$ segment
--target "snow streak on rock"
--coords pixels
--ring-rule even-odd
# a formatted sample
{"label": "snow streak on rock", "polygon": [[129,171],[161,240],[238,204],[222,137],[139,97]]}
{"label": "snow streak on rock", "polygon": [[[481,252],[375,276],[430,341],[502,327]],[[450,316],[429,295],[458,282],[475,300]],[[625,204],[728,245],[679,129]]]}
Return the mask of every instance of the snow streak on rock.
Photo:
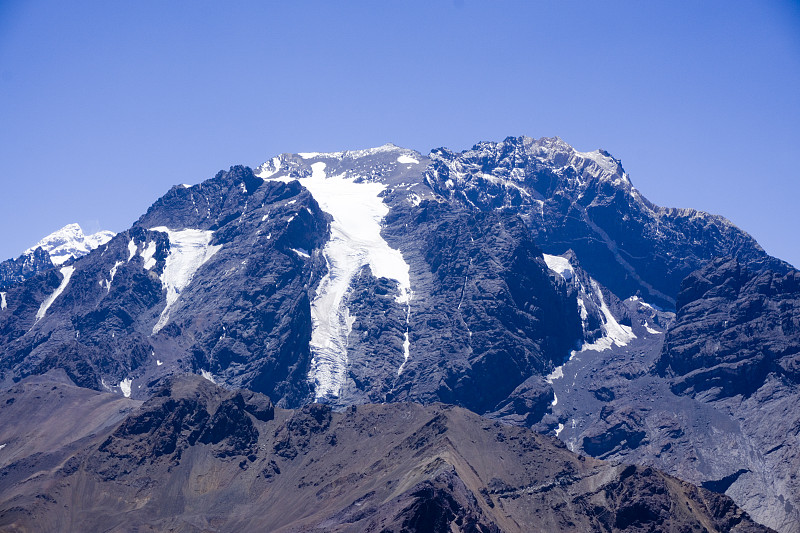
{"label": "snow streak on rock", "polygon": [[[609,349],[614,345],[625,346],[636,337],[631,327],[619,324],[611,312],[605,301],[599,284],[593,279],[589,278],[590,287],[586,288],[576,275],[573,267],[566,257],[543,254],[544,259],[549,269],[558,274],[568,283],[573,283],[579,288],[577,302],[580,308],[581,317],[584,322],[584,331],[586,331],[586,321],[588,317],[585,301],[593,301],[597,306],[602,316],[603,323],[601,327],[603,334],[600,338],[591,343],[584,343],[580,351],[592,350],[601,351]],[[549,382],[560,377],[556,372],[560,372],[561,366],[548,376]]]}
{"label": "snow streak on rock", "polygon": [[63,278],[59,286],[49,297],[44,300],[36,314],[36,318],[37,322],[44,317],[46,312],[59,295],[63,292],[69,282],[74,270],[74,266],[68,266],[60,269]]}
{"label": "snow streak on rock", "polygon": [[6,292],[0,292],[0,310],[5,310],[7,307],[6,296]]}
{"label": "snow streak on rock", "polygon": [[[352,323],[344,298],[356,273],[365,266],[369,266],[374,276],[396,280],[399,284],[398,303],[409,305],[412,294],[410,286],[409,267],[398,250],[392,249],[380,234],[382,218],[390,211],[379,196],[386,186],[376,182],[357,182],[342,175],[327,176],[324,162],[311,163],[312,175],[301,180],[324,211],[332,215],[331,238],[322,250],[329,271],[320,282],[314,299],[311,304],[312,336],[310,343],[312,358],[309,380],[314,384],[316,400],[338,396],[346,377],[347,355],[347,339]],[[405,361],[409,356],[409,343],[407,337],[404,346]],[[302,157],[311,158],[318,154],[301,154]]]}
{"label": "snow streak on rock", "polygon": [[115,276],[117,269],[121,265],[125,263],[121,261],[117,261],[114,265],[110,270],[109,275],[110,276],[108,280],[102,280],[100,284],[107,289],[107,293],[110,292],[110,287],[113,280]]}
{"label": "snow streak on rock", "polygon": [[150,230],[167,233],[170,241],[170,249],[161,278],[162,284],[167,289],[166,305],[151,333],[157,334],[168,322],[171,308],[179,298],[181,291],[189,285],[195,272],[222,247],[209,245],[214,231],[209,231],[193,229],[171,230],[163,226],[154,228]]}
{"label": "snow streak on rock", "polygon": [[636,338],[631,327],[619,324],[608,307],[605,301],[601,290],[597,282],[592,279],[591,285],[600,307],[601,312],[606,322],[601,326],[604,332],[603,336],[592,343],[583,345],[580,351],[592,350],[601,351],[609,349],[615,344],[618,346],[626,346],[632,339]]}

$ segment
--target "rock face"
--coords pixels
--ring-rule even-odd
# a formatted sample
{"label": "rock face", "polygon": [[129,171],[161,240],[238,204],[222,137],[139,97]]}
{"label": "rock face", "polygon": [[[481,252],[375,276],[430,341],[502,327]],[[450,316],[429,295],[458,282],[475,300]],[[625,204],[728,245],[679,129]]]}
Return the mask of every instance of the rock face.
{"label": "rock face", "polygon": [[437,193],[482,210],[511,208],[523,215],[540,247],[547,253],[559,255],[570,249],[574,251],[590,275],[622,299],[640,293],[647,301],[672,309],[682,279],[713,257],[733,256],[751,267],[786,272],[790,265],[767,255],[754,239],[723,218],[691,209],[674,209],[659,207],[646,200],[632,184],[620,161],[605,151],[579,152],[558,138],[510,137],[499,143],[485,142],[458,154],[441,148],[431,153],[432,166],[425,173],[426,181]]}
{"label": "rock face", "polygon": [[[761,508],[759,519],[787,531],[800,522],[800,487],[795,476],[800,463],[794,436],[800,429],[800,415],[795,407],[800,399],[798,364],[800,360],[800,272],[793,270],[785,274],[752,272],[736,261],[719,259],[684,280],[679,299],[675,326],[668,331],[656,371],[669,379],[672,390],[729,413],[738,421],[742,432],[752,441],[753,452],[740,468],[717,480],[726,492]],[[771,487],[772,498],[758,494],[754,488],[763,485]]]}
{"label": "rock face", "polygon": [[667,334],[662,355],[657,368],[660,374],[673,376],[673,390],[711,401],[736,396],[749,397],[763,385],[769,375],[796,386],[800,381],[800,272],[793,270],[784,275],[771,272],[753,273],[735,260],[718,259],[685,279],[679,294],[676,323]]}
{"label": "rock face", "polygon": [[[218,531],[253,529],[276,531],[453,531],[510,532],[540,529],[552,531],[768,531],[749,519],[728,497],[693,486],[649,468],[611,464],[570,454],[558,441],[526,429],[499,425],[459,408],[410,404],[364,405],[334,414],[328,405],[312,404],[295,411],[273,410],[266,398],[222,389],[197,376],[175,377],[145,403],[75,387],[64,378],[27,380],[0,396],[0,435],[5,443],[0,452],[0,529],[18,531],[157,530]],[[60,436],[46,451],[30,450],[26,437],[44,426],[58,431]],[[65,422],[92,413],[91,431],[79,424],[65,426]],[[37,414],[35,418],[16,417],[32,407]]]}

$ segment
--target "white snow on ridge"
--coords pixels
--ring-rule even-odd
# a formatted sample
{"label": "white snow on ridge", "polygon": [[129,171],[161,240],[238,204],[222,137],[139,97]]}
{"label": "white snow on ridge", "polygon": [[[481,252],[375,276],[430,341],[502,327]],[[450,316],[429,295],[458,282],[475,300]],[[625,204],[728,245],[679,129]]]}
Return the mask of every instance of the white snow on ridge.
{"label": "white snow on ridge", "polygon": [[0,310],[5,310],[7,307],[6,296],[6,292],[0,292]]}
{"label": "white snow on ridge", "polygon": [[212,373],[209,371],[202,369],[201,370],[201,376],[207,380],[215,384],[217,383],[214,378]]}
{"label": "white snow on ridge", "polygon": [[612,157],[603,155],[599,149],[591,152],[580,152],[575,149],[575,154],[585,159],[589,159],[593,161],[604,170],[611,172],[615,172],[617,169],[617,164]]}
{"label": "white snow on ridge", "polygon": [[[263,165],[259,168],[260,171],[259,176],[265,179],[277,173],[280,169],[282,165],[280,156],[277,156],[272,158],[270,162]],[[266,170],[269,166],[270,170]]]}
{"label": "white snow on ridge", "polygon": [[[411,154],[417,153],[412,150],[400,147],[391,143],[387,143],[382,146],[357,150],[350,150],[335,152],[303,152],[296,154],[300,157],[307,160],[320,158],[327,159],[349,159],[353,160],[382,153],[403,152],[401,156],[398,157],[397,161],[402,164],[415,163],[419,162]],[[275,173],[275,172],[268,174],[262,170],[261,177],[265,178]]]}
{"label": "white snow on ridge", "polygon": [[[581,316],[585,326],[588,315],[584,298],[589,298],[598,303],[605,322],[601,327],[605,335],[591,343],[584,343],[580,351],[591,350],[602,351],[610,348],[615,345],[620,346],[625,346],[636,337],[631,327],[619,324],[611,312],[606,303],[599,285],[594,279],[590,279],[592,295],[588,294],[587,288],[576,278],[574,268],[565,257],[543,254],[544,260],[550,270],[559,274],[567,281],[575,280],[579,285],[579,294],[577,298]],[[561,367],[557,367],[548,377],[548,382],[560,378]]]}
{"label": "white snow on ridge", "polygon": [[36,320],[37,322],[44,317],[46,312],[52,304],[64,290],[69,282],[74,270],[74,266],[68,266],[60,269],[63,278],[57,289],[41,303],[40,307],[36,314]]}
{"label": "white snow on ridge", "polygon": [[167,289],[166,305],[152,331],[154,335],[167,324],[171,308],[179,298],[181,291],[189,285],[195,272],[217,252],[222,247],[209,245],[214,232],[194,229],[172,230],[165,227],[155,227],[150,230],[167,233],[170,241],[170,252],[166,259],[164,270],[161,275],[162,285]]}
{"label": "white snow on ridge", "polygon": [[128,244],[128,248],[129,254],[128,261],[130,261],[134,256],[137,250],[137,247],[133,239],[131,239]]}
{"label": "white snow on ridge", "polygon": [[36,248],[41,247],[48,252],[54,265],[58,266],[71,259],[85,255],[94,249],[108,242],[115,234],[109,231],[102,231],[86,236],[78,224],[69,224],[45,237],[29,249],[25,250],[24,254],[32,253]]}
{"label": "white snow on ridge", "polygon": [[[309,378],[314,385],[316,399],[337,397],[346,376],[347,354],[347,338],[352,322],[344,299],[354,276],[362,267],[369,265],[374,276],[395,279],[399,284],[398,303],[408,305],[412,295],[410,284],[409,267],[399,250],[392,249],[380,234],[382,218],[390,211],[379,195],[385,188],[384,184],[373,182],[358,183],[341,175],[327,176],[324,161],[311,164],[312,176],[301,179],[301,183],[309,190],[322,209],[333,217],[331,225],[331,237],[322,250],[329,271],[321,280],[311,307],[313,325],[311,342],[312,360]],[[404,342],[404,354],[407,361],[409,345],[407,338]]]}

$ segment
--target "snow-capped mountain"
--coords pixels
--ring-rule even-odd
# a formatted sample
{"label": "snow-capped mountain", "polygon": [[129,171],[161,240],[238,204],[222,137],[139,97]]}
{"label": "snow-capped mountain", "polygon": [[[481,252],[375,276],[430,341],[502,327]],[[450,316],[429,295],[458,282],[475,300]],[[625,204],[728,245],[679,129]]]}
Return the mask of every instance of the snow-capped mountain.
{"label": "snow-capped mountain", "polygon": [[109,231],[102,231],[86,236],[78,224],[72,223],[45,237],[36,244],[22,253],[19,257],[0,262],[0,289],[4,289],[10,286],[21,282],[41,272],[45,271],[86,254],[109,241],[115,234]]}
{"label": "snow-capped mountain", "polygon": [[45,237],[33,246],[23,252],[23,254],[31,254],[36,248],[41,248],[48,252],[51,260],[54,265],[58,266],[69,260],[85,255],[109,241],[115,234],[110,231],[100,231],[86,236],[78,223],[71,223]]}
{"label": "snow-capped mountain", "polygon": [[[661,208],[644,199],[618,161],[606,151],[578,152],[559,139],[522,137],[481,144],[460,153],[438,148],[427,155],[392,145],[365,150],[277,155],[254,170],[239,165],[195,186],[174,186],[133,225],[84,256],[4,289],[0,323],[0,381],[5,384],[60,368],[79,386],[146,400],[175,373],[198,373],[221,385],[268,394],[279,407],[296,408],[317,401],[339,408],[358,404],[409,401],[454,403],[485,416],[559,436],[574,452],[650,464],[685,478],[727,491],[758,520],[786,532],[800,525],[800,498],[786,471],[771,471],[773,463],[759,451],[775,437],[765,425],[740,423],[758,409],[777,409],[778,398],[800,398],[789,355],[800,334],[790,281],[749,284],[761,297],[752,314],[779,307],[787,352],[747,359],[764,363],[753,373],[715,348],[713,319],[687,310],[689,301],[718,297],[708,291],[726,277],[701,273],[719,257],[730,257],[749,275],[795,279],[792,267],[766,254],[749,235],[721,217],[693,210]],[[707,332],[701,358],[688,358],[686,331]],[[706,394],[720,379],[751,380],[733,395]],[[731,333],[751,352],[757,354],[762,340],[740,328]],[[781,457],[800,458],[800,446],[786,442]],[[705,423],[714,427],[713,436],[701,435]],[[747,394],[748,401],[735,404],[735,394]],[[700,451],[685,443],[702,442]]]}

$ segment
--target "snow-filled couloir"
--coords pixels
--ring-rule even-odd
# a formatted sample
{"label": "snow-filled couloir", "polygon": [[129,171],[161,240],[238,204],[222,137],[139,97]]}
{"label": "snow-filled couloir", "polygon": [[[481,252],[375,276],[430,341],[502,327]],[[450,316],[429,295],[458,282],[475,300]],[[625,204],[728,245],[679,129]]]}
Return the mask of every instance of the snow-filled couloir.
{"label": "snow-filled couloir", "polygon": [[[209,245],[214,232],[195,229],[171,230],[165,227],[155,227],[150,230],[167,233],[170,241],[170,252],[166,259],[164,269],[160,277],[163,285],[167,289],[166,300],[166,305],[153,329],[152,334],[158,333],[169,321],[170,310],[178,299],[182,290],[188,286],[197,270],[219,250],[221,246]],[[146,263],[145,268],[149,268]]]}
{"label": "snow-filled couloir", "polygon": [[[302,178],[301,183],[309,190],[322,209],[332,216],[331,235],[323,250],[328,271],[321,281],[311,304],[312,336],[310,343],[312,358],[309,379],[314,386],[316,400],[337,397],[346,378],[348,337],[354,321],[345,303],[345,298],[355,274],[367,265],[375,277],[383,277],[397,281],[399,286],[396,301],[407,306],[407,318],[410,311],[411,289],[408,265],[399,250],[391,248],[381,235],[381,223],[389,210],[380,196],[387,186],[379,182],[366,182],[343,174],[327,175],[325,161],[311,163],[311,176]],[[293,178],[280,176],[278,163],[273,163],[260,174],[263,178],[289,181]],[[404,347],[404,365],[409,359],[410,344],[406,327]],[[304,159],[325,158],[332,154],[300,154]],[[389,150],[383,147],[375,150]]]}

